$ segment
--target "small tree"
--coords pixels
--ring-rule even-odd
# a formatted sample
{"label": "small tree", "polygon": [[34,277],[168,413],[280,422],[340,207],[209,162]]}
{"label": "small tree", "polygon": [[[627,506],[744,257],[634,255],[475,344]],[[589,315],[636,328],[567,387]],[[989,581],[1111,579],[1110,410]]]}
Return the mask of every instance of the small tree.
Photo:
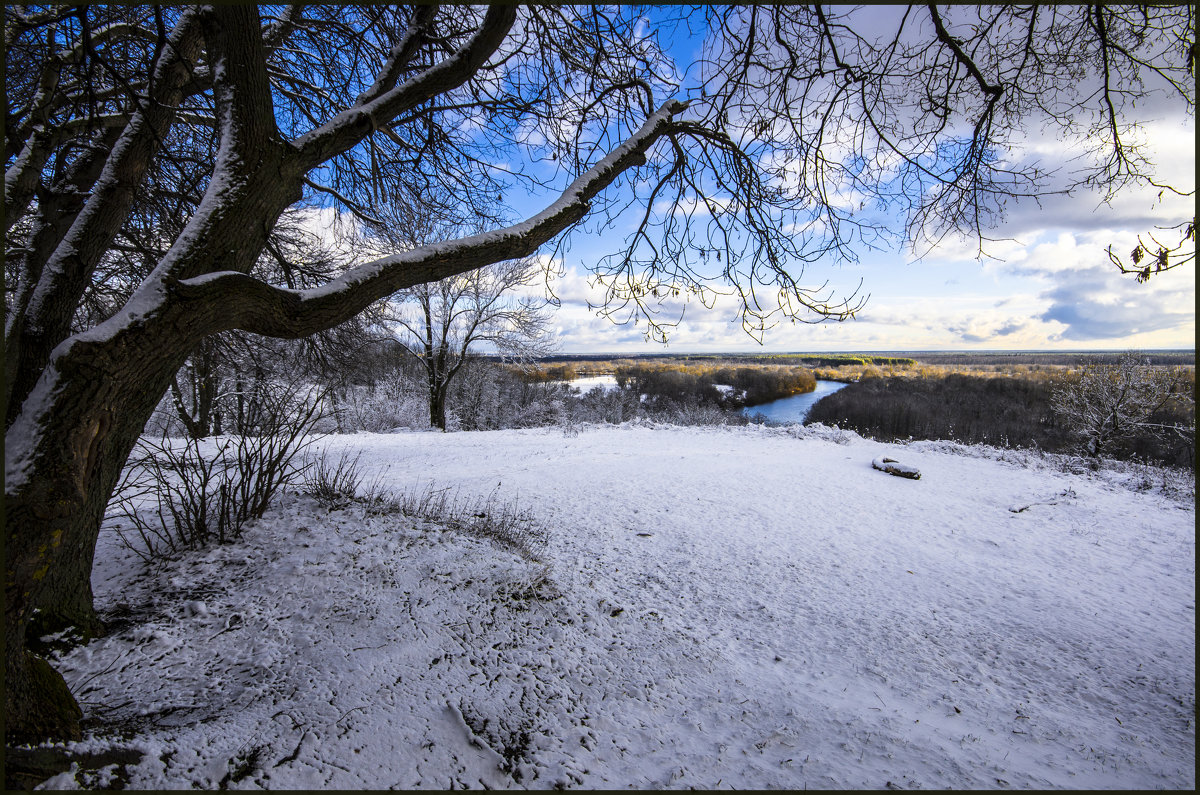
{"label": "small tree", "polygon": [[1070,382],[1053,392],[1052,403],[1055,412],[1060,415],[1081,439],[1081,447],[1088,455],[1097,456],[1110,450],[1139,433],[1178,433],[1183,436],[1194,435],[1194,414],[1190,428],[1163,423],[1155,417],[1174,401],[1190,401],[1194,398],[1180,389],[1179,381],[1172,368],[1151,366],[1146,358],[1129,350],[1114,364],[1091,363],[1084,366],[1078,380]]}
{"label": "small tree", "polygon": [[428,390],[431,425],[446,431],[447,396],[452,382],[471,358],[472,351],[482,345],[489,345],[506,360],[524,362],[551,352],[554,348],[546,300],[514,296],[514,290],[542,279],[542,270],[534,261],[525,259],[499,263],[438,282],[418,285],[397,296],[405,305],[393,318],[407,340],[406,350],[421,363]]}
{"label": "small tree", "polygon": [[[384,302],[380,320],[397,331],[405,350],[419,363],[428,394],[431,426],[447,430],[447,400],[452,382],[481,347],[487,346],[507,361],[525,364],[556,349],[550,328],[549,300],[518,294],[522,288],[543,283],[545,273],[532,257],[501,261],[437,281],[424,282],[400,291]],[[392,203],[379,218],[363,222],[359,228],[359,246],[382,256],[483,231],[478,219],[465,219],[462,208],[454,209],[451,196],[436,191],[426,203]]]}

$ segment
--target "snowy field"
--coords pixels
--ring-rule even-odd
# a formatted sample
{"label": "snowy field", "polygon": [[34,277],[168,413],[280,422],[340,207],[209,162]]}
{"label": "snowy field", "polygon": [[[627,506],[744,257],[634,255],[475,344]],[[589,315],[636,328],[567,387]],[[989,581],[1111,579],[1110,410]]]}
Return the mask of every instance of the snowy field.
{"label": "snowy field", "polygon": [[[81,751],[117,744],[146,752],[126,773],[133,788],[1045,788],[1193,788],[1195,784],[1195,497],[1166,489],[1154,472],[1064,473],[1047,457],[938,443],[882,444],[828,428],[618,428],[342,436],[322,442],[331,451],[364,450],[361,462],[399,491],[429,486],[513,501],[550,533],[539,562],[482,539],[398,515],[368,516],[358,504],[330,513],[310,498],[288,494],[236,544],[209,549],[147,571],[105,531],[94,582],[99,608],[128,617],[125,627],[56,661],[96,727]],[[112,767],[46,782],[56,788],[112,784]],[[921,470],[919,481],[873,471],[871,461],[885,455]]]}

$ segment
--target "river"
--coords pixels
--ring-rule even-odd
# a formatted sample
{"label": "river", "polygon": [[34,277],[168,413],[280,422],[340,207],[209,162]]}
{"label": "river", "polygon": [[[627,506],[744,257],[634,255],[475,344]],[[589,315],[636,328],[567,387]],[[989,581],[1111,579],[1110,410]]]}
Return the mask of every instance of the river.
{"label": "river", "polygon": [[801,423],[813,405],[823,397],[839,390],[847,385],[841,382],[824,380],[817,380],[815,391],[794,395],[759,405],[747,407],[742,410],[747,416],[762,414],[766,417],[769,424],[778,425]]}
{"label": "river", "polygon": [[[743,413],[750,416],[760,413],[766,417],[769,424],[779,425],[803,422],[804,418],[813,405],[822,398],[844,387],[845,383],[817,379],[815,391],[794,395],[759,405],[743,408]],[[600,386],[607,391],[617,388],[616,379],[611,374],[578,378],[568,382],[571,386],[581,393]]]}

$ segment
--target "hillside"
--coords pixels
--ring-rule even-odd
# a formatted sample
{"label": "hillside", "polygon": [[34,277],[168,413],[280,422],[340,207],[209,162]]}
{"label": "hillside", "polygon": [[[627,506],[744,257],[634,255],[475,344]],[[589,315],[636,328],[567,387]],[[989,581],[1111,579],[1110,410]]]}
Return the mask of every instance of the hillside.
{"label": "hillside", "polygon": [[[238,542],[146,570],[108,529],[102,536],[94,582],[99,608],[125,627],[58,660],[95,733],[77,752],[117,745],[145,752],[139,764],[57,776],[51,787],[125,785],[140,788],[688,788],[1193,788],[1195,784],[1195,497],[1170,474],[1133,467],[1071,472],[1060,458],[943,443],[882,444],[831,429],[626,427],[328,437],[325,448],[357,451],[382,486],[493,498],[529,515],[549,537],[530,559],[485,539],[396,514],[368,515],[358,503],[329,513],[308,496],[287,495]],[[920,480],[891,477],[870,467],[883,454],[920,469]]]}

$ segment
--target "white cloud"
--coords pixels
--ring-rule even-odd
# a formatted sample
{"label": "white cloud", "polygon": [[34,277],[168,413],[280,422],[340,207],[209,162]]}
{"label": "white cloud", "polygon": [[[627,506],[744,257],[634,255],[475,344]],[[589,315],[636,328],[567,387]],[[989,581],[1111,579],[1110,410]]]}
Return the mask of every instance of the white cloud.
{"label": "white cloud", "polygon": [[1139,339],[1174,340],[1168,347],[1178,347],[1189,338],[1194,346],[1195,322],[1195,294],[1194,269],[1188,268],[1156,275],[1146,284],[1138,284],[1130,276],[1123,276],[1113,268],[1099,265],[1072,273],[1069,278],[1058,280],[1041,295],[1052,303],[1039,318],[1063,323],[1062,340],[1076,342],[1117,342],[1136,335]]}
{"label": "white cloud", "polygon": [[[688,351],[811,350],[1034,349],[1096,347],[1188,348],[1194,345],[1195,276],[1192,265],[1158,275],[1141,285],[1109,264],[1104,248],[1111,241],[1122,252],[1137,236],[1106,230],[1074,232],[1051,230],[1039,234],[1028,249],[1010,243],[1004,252],[1009,261],[978,267],[941,259],[890,270],[890,288],[881,290],[868,274],[866,286],[874,295],[855,321],[815,324],[782,322],[766,332],[762,349],[741,327],[733,298],[721,295],[711,311],[695,302],[687,305],[683,321],[670,335],[671,349]],[[598,306],[604,302],[604,288],[590,283],[585,270],[570,266],[552,285],[563,302],[558,314],[564,351],[659,351],[663,349],[645,341],[643,326],[616,326],[587,308],[587,300]],[[955,269],[953,293],[941,286],[947,267]],[[857,281],[856,277],[831,275],[835,288]]]}

